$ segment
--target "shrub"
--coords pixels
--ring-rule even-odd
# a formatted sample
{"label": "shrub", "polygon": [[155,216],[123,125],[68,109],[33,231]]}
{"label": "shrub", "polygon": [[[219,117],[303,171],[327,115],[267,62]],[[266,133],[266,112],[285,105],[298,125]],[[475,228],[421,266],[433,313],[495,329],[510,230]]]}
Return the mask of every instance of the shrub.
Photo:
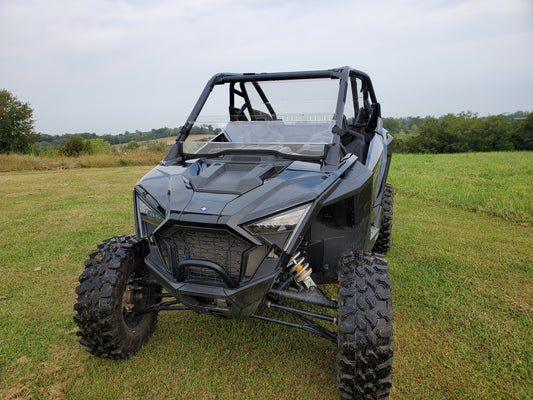
{"label": "shrub", "polygon": [[73,137],[67,140],[64,146],[59,149],[59,153],[68,157],[77,157],[83,153],[90,153],[90,146],[89,142],[83,140],[83,138],[79,135],[74,135]]}

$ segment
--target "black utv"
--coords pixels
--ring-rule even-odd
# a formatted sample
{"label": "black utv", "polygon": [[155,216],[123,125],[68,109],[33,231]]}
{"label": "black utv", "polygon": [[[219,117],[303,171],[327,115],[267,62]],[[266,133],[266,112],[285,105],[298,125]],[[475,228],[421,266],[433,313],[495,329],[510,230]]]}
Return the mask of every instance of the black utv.
{"label": "black utv", "polygon": [[[381,254],[391,247],[393,188],[387,181],[392,149],[392,137],[383,129],[380,110],[369,75],[349,67],[326,70],[280,73],[220,73],[210,79],[164,160],[137,183],[133,193],[137,234],[106,239],[92,252],[79,279],[75,308],[80,342],[91,354],[112,359],[132,357],[153,333],[159,310],[188,310],[225,318],[255,318],[309,331],[337,344],[335,367],[338,392],[341,398],[387,398],[391,387],[393,346],[391,297],[387,263]],[[337,283],[337,297],[328,295],[324,284]],[[209,141],[193,140],[201,133],[213,134]]]}

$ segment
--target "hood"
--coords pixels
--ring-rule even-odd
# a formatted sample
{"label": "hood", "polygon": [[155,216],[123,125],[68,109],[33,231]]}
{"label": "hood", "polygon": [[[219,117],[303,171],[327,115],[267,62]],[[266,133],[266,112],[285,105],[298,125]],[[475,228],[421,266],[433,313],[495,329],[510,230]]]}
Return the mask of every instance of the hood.
{"label": "hood", "polygon": [[207,223],[223,223],[220,221],[230,219],[240,224],[304,203],[313,201],[337,178],[339,174],[323,172],[318,164],[309,162],[281,160],[270,157],[255,162],[241,158],[231,157],[217,161],[197,160],[185,167],[179,166],[157,166],[138,182],[135,189],[142,194],[148,194],[165,210],[167,218],[171,215],[173,220],[183,220]]}

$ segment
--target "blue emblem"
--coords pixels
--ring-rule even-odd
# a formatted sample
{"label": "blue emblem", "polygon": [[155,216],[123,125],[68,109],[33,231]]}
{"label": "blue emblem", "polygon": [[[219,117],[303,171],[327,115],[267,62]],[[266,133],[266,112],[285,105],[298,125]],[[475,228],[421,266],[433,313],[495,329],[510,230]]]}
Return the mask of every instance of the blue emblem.
{"label": "blue emblem", "polygon": [[203,207],[200,207],[200,211],[205,212],[209,210],[209,208],[205,206],[201,206]]}

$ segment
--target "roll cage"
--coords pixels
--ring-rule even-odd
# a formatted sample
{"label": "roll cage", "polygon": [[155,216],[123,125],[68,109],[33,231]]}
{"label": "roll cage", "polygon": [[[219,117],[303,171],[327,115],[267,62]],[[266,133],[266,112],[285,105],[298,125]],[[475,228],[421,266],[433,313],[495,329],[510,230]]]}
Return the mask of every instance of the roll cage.
{"label": "roll cage", "polygon": [[[366,146],[370,140],[370,137],[378,127],[378,120],[381,116],[380,105],[377,101],[370,77],[361,71],[346,66],[339,68],[324,70],[272,73],[222,73],[214,75],[208,82],[191,112],[185,124],[181,127],[175,144],[165,158],[164,163],[169,164],[177,163],[184,159],[183,147],[182,143],[187,139],[210,94],[216,85],[229,84],[229,121],[274,121],[279,120],[276,111],[264,92],[260,83],[270,81],[297,80],[330,78],[339,80],[339,87],[333,121],[332,140],[328,147],[324,161],[326,165],[338,165],[343,155],[347,153],[345,146],[352,142],[352,138],[366,137]],[[264,112],[253,108],[248,91],[245,84],[250,82],[268,112]],[[354,117],[348,120],[345,116],[347,106],[347,101],[352,103]],[[242,101],[242,106],[238,107],[237,98]]]}

